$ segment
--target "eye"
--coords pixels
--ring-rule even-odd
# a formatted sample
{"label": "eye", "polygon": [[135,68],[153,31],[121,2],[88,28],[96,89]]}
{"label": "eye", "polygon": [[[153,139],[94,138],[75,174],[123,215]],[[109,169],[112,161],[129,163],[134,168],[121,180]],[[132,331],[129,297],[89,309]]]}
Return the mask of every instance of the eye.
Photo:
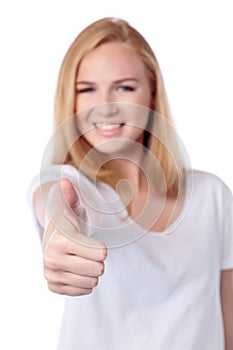
{"label": "eye", "polygon": [[84,93],[89,93],[94,91],[94,88],[90,87],[86,87],[86,88],[77,89],[77,91],[76,89],[77,93],[81,94]]}
{"label": "eye", "polygon": [[135,88],[133,86],[125,85],[121,85],[123,86],[119,86],[118,89],[119,90],[125,92],[130,91],[128,92],[135,91]]}

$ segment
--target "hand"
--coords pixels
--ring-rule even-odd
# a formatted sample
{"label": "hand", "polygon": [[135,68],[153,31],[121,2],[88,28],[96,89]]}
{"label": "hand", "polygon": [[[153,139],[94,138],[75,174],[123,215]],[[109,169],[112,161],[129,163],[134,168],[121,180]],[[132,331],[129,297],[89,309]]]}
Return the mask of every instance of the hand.
{"label": "hand", "polygon": [[[79,233],[76,226],[72,224],[72,219],[67,218],[67,210],[58,214],[54,220],[50,219],[44,233],[42,246],[44,258],[44,274],[48,284],[48,288],[53,292],[70,296],[78,296],[90,294],[95,286],[97,286],[99,278],[104,272],[104,261],[107,255],[107,249],[104,243],[92,238],[84,236],[83,234]],[[79,200],[76,192],[71,182],[67,179],[62,179],[58,185],[62,191],[63,197],[65,203],[69,210],[77,218],[81,215],[77,211],[76,207]],[[66,226],[68,231],[73,230],[73,236],[75,233],[75,241],[69,238],[59,229],[60,225],[55,226],[57,219],[62,225],[62,230],[66,231]]]}

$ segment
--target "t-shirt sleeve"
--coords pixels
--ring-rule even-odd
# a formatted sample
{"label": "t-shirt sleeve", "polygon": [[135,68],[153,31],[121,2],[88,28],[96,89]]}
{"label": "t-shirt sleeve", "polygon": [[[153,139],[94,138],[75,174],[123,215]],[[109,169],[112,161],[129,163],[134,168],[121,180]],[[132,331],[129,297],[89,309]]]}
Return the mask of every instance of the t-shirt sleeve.
{"label": "t-shirt sleeve", "polygon": [[228,197],[226,203],[226,208],[224,214],[223,230],[222,243],[222,251],[221,264],[221,268],[222,270],[229,269],[233,269],[233,197],[231,192],[229,190],[228,195]]}

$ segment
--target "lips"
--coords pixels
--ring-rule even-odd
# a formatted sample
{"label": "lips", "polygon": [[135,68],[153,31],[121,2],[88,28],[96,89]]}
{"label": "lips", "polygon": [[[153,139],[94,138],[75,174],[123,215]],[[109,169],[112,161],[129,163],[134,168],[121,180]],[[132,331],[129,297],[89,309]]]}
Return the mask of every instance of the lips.
{"label": "lips", "polygon": [[120,122],[98,122],[100,123],[95,123],[93,124],[95,128],[95,129],[100,136],[107,137],[111,137],[115,136],[120,135],[125,124],[126,123]]}
{"label": "lips", "polygon": [[109,123],[105,122],[106,123],[96,123],[94,124],[95,128],[105,131],[110,131],[119,129],[125,124],[123,123],[117,123],[113,122]]}

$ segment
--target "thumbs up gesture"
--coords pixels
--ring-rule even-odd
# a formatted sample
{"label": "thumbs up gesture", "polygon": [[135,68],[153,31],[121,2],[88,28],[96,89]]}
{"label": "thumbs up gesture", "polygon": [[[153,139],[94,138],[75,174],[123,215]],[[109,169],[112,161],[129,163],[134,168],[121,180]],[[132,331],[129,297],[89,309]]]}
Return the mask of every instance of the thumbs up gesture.
{"label": "thumbs up gesture", "polygon": [[80,209],[78,195],[72,183],[67,179],[62,179],[51,187],[46,204],[48,214],[46,227],[44,232],[42,245],[44,261],[44,274],[48,284],[48,288],[53,292],[70,296],[78,296],[90,294],[95,286],[97,286],[99,278],[104,272],[104,261],[107,255],[107,249],[104,243],[90,237],[84,236],[80,230],[79,222],[86,213]]}

